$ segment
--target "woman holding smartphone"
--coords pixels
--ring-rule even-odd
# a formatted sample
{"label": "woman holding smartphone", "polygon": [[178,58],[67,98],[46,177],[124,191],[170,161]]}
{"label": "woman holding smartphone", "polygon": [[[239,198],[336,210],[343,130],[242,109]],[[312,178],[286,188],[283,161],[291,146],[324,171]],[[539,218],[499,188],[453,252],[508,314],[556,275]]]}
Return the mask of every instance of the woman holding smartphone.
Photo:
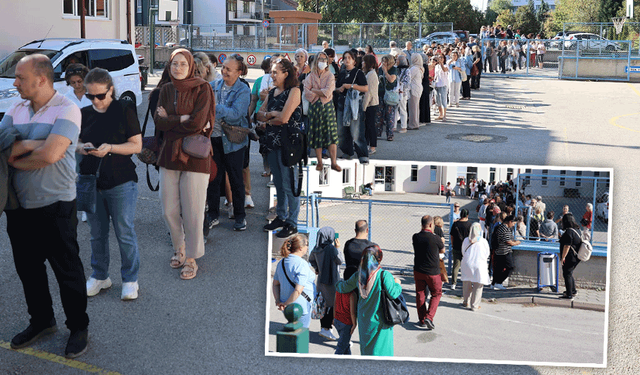
{"label": "woman holding smartphone", "polygon": [[138,298],[138,273],[140,261],[136,234],[134,228],[134,219],[138,194],[137,185],[138,178],[130,155],[141,152],[142,141],[140,127],[135,106],[126,101],[115,100],[114,88],[112,78],[105,69],[95,68],[85,76],[86,96],[93,104],[82,109],[82,124],[77,148],[77,152],[84,156],[80,164],[80,174],[95,174],[97,178],[97,193],[96,212],[87,214],[91,230],[91,247],[92,251],[91,264],[93,272],[87,281],[87,296],[93,296],[112,285],[109,275],[109,221],[113,223],[114,228],[119,245],[122,264],[121,270],[122,284],[121,300],[132,300]]}

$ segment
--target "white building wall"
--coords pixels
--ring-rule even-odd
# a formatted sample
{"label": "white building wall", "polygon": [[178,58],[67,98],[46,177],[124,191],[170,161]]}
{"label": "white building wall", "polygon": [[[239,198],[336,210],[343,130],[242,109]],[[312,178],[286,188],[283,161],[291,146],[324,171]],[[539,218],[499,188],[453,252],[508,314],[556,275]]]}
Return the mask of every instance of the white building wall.
{"label": "white building wall", "polygon": [[[45,38],[80,38],[80,17],[68,15],[63,15],[63,2],[59,0],[23,0],[17,1],[1,0],[0,5],[0,59],[25,44],[34,40]],[[86,38],[115,39],[126,39],[127,34],[126,9],[126,0],[109,0],[109,19],[86,17]],[[134,2],[131,1],[131,10],[132,40],[136,37],[133,29],[135,24],[135,15]]]}
{"label": "white building wall", "polygon": [[197,25],[224,24],[226,23],[226,0],[193,0],[193,23]]}

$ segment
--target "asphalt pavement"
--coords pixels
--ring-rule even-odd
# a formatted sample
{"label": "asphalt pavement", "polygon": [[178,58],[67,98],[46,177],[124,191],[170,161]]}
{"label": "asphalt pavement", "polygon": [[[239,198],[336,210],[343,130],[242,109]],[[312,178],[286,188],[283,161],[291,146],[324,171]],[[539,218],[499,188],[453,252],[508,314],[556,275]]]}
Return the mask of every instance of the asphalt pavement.
{"label": "asphalt pavement", "polygon": [[[4,215],[0,220],[0,315],[4,323],[0,328],[0,373],[15,374],[74,374],[111,371],[123,374],[216,373],[358,373],[563,374],[637,374],[640,368],[636,353],[640,352],[637,277],[638,254],[634,249],[640,241],[640,232],[633,229],[640,206],[638,199],[640,147],[640,84],[486,77],[481,80],[481,90],[472,92],[473,99],[448,112],[448,121],[429,124],[412,133],[398,134],[392,142],[380,141],[375,159],[409,160],[614,168],[611,203],[611,240],[608,306],[606,312],[539,305],[534,299],[532,304],[488,302],[476,313],[460,309],[455,293],[447,294],[436,318],[436,332],[405,331],[415,340],[396,345],[396,353],[404,353],[403,345],[423,347],[425,356],[434,362],[338,360],[322,358],[286,358],[264,357],[270,346],[266,306],[270,307],[267,238],[261,227],[265,224],[268,196],[265,178],[260,177],[262,161],[256,147],[251,148],[251,173],[255,208],[248,211],[248,229],[244,232],[232,232],[233,220],[224,220],[210,235],[197,277],[190,281],[179,280],[178,271],[169,267],[171,252],[167,231],[161,216],[158,195],[149,191],[144,182],[145,168],[139,164],[140,190],[135,221],[141,254],[140,298],[131,302],[120,302],[119,257],[114,248],[110,270],[114,286],[89,300],[90,348],[77,362],[61,359],[68,334],[55,280],[49,275],[59,332],[33,345],[31,350],[15,351],[8,349],[10,338],[29,324],[22,288],[14,269]],[[88,224],[79,224],[79,242],[86,275],[90,274]],[[602,358],[605,346],[607,368],[575,368],[576,363],[592,363],[592,358]],[[563,359],[560,353],[567,347],[583,348],[584,357]],[[489,342],[484,332],[505,329],[502,342]],[[491,142],[479,143],[467,140],[470,133],[491,137]],[[524,358],[526,365],[512,366],[511,354]],[[574,320],[576,324],[562,332],[561,319]],[[25,228],[25,235],[37,235],[39,228]],[[147,108],[145,102],[138,108],[141,121]],[[570,367],[548,366],[559,361]],[[110,245],[117,246],[113,234]],[[251,83],[258,71],[252,70]]]}

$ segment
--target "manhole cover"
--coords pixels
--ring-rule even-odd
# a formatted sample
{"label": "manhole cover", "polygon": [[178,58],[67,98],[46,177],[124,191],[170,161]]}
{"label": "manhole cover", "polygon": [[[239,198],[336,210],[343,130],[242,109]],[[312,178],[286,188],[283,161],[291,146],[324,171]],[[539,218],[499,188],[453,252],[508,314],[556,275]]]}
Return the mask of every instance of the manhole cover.
{"label": "manhole cover", "polygon": [[446,139],[463,141],[477,143],[503,143],[507,141],[507,137],[494,135],[484,134],[453,134],[446,136]]}

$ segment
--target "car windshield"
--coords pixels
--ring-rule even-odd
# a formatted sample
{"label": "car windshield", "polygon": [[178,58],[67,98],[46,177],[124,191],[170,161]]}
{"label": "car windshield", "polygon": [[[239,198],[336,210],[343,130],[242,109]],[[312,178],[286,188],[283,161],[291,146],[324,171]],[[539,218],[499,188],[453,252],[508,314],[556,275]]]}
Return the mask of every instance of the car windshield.
{"label": "car windshield", "polygon": [[23,57],[36,53],[45,54],[49,59],[53,61],[56,56],[60,53],[59,51],[49,50],[19,50],[14,52],[7,56],[4,60],[0,61],[0,78],[15,78],[15,71],[17,64]]}

